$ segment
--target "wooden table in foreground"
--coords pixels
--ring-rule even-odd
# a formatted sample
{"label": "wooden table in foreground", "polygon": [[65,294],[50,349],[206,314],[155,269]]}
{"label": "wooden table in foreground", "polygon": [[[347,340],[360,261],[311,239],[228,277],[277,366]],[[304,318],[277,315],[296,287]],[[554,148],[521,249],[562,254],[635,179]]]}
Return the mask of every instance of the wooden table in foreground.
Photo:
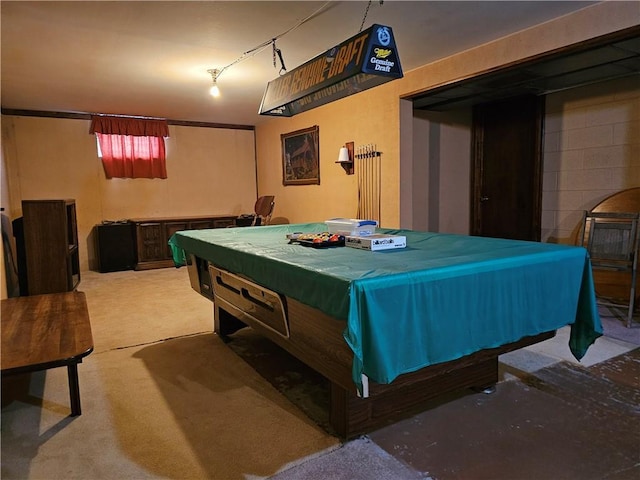
{"label": "wooden table in foreground", "polygon": [[93,341],[85,294],[81,292],[74,291],[68,292],[18,297],[1,300],[1,368],[2,376],[49,369],[63,366],[67,366],[70,394],[71,416],[81,415],[81,409],[77,365],[93,351]]}

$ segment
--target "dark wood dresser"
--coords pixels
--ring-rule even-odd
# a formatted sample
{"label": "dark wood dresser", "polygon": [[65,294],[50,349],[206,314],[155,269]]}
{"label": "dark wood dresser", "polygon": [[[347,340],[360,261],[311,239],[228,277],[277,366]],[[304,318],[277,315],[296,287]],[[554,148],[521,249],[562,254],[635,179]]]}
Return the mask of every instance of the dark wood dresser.
{"label": "dark wood dresser", "polygon": [[135,226],[137,253],[137,261],[134,270],[143,270],[169,267],[174,266],[171,251],[168,245],[168,240],[175,232],[183,230],[209,229],[214,228],[224,228],[235,225],[236,215],[213,215],[211,216],[173,217],[151,218],[138,218],[130,220]]}

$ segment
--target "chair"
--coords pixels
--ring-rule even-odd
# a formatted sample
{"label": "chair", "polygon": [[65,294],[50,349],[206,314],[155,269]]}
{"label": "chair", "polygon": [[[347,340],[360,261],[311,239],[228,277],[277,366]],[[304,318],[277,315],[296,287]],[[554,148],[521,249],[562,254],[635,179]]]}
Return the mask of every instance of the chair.
{"label": "chair", "polygon": [[627,322],[627,327],[631,327],[636,298],[636,293],[635,289],[637,276],[640,213],[598,213],[591,211],[584,211],[581,236],[583,246],[588,250],[593,270],[620,272],[628,272],[630,276],[630,288],[628,304],[598,297],[598,305],[624,307],[628,309]]}
{"label": "chair", "polygon": [[[268,225],[271,219],[272,214],[275,206],[275,196],[261,196],[256,200],[254,207],[254,217],[251,226],[260,225]],[[260,220],[260,223],[257,222]]]}

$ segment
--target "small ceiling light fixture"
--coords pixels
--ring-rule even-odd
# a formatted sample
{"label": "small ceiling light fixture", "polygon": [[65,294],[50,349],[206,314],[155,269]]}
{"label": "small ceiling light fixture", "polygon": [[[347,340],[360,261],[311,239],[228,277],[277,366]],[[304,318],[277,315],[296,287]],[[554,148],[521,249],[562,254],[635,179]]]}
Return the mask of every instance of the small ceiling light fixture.
{"label": "small ceiling light fixture", "polygon": [[276,40],[289,33],[323,13],[330,7],[333,2],[328,0],[318,9],[310,15],[293,26],[284,32],[257,46],[244,52],[241,56],[229,64],[220,69],[210,69],[206,71],[212,76],[213,85],[210,89],[210,94],[214,97],[218,97],[220,93],[217,83],[217,78],[227,69],[245,60],[251,58],[272,45],[274,69],[276,66],[276,55],[280,61],[280,75],[287,72],[284,62],[281,50],[276,47]]}
{"label": "small ceiling light fixture", "polygon": [[206,71],[211,74],[213,84],[209,91],[210,95],[216,98],[220,96],[220,91],[217,85],[217,79],[221,72],[219,70],[215,69],[210,69]]}

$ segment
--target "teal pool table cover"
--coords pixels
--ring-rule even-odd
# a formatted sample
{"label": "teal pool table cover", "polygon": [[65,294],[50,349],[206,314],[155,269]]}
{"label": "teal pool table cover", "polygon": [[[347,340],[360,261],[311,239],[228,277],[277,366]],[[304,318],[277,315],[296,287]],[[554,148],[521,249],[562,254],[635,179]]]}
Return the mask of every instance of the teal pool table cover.
{"label": "teal pool table cover", "polygon": [[415,371],[426,366],[456,359],[479,350],[495,347],[571,324],[570,349],[579,361],[591,345],[603,332],[596,305],[591,265],[585,248],[556,244],[379,228],[376,233],[402,234],[408,239],[405,249],[372,252],[345,247],[318,249],[288,243],[287,233],[327,231],[324,222],[253,227],[181,231],[173,235],[169,241],[176,266],[184,265],[187,253],[208,260],[219,267],[247,277],[257,283],[345,321],[344,338],[354,353],[353,381],[360,389],[362,374],[379,383],[391,383],[398,375]]}

